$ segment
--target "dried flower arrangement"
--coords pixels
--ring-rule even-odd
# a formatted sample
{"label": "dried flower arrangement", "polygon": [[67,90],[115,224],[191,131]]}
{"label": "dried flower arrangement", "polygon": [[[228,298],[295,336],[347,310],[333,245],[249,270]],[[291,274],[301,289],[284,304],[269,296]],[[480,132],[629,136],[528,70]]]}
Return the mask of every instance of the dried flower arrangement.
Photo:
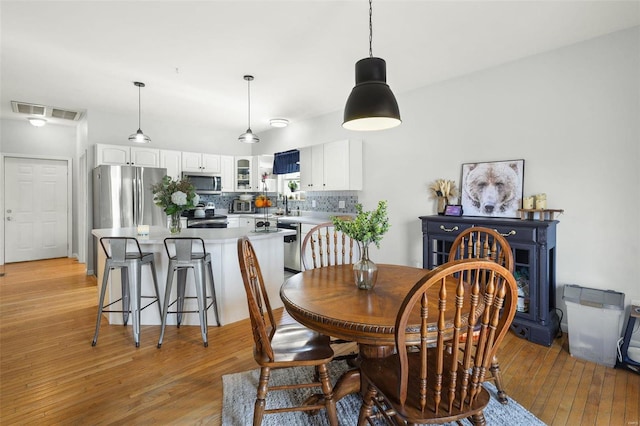
{"label": "dried flower arrangement", "polygon": [[444,198],[447,205],[451,197],[457,196],[457,189],[455,181],[442,179],[437,179],[429,188],[432,192],[432,196],[435,198]]}

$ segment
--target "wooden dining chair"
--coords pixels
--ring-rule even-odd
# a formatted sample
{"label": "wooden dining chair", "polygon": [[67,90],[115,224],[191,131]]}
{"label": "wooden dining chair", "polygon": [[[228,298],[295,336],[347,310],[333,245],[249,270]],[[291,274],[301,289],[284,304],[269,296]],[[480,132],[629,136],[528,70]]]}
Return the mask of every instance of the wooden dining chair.
{"label": "wooden dining chair", "polygon": [[[361,426],[381,418],[392,424],[440,424],[468,418],[476,425],[485,425],[483,411],[489,402],[490,395],[482,385],[487,370],[515,315],[517,301],[513,296],[517,291],[515,279],[507,269],[494,262],[483,260],[463,259],[446,263],[427,273],[407,294],[396,317],[395,330],[396,353],[384,358],[364,358],[360,365],[361,379],[365,390],[358,422]],[[477,325],[481,329],[478,338],[462,340],[462,335],[472,333]],[[438,290],[438,301],[429,301],[427,291],[432,287]],[[446,282],[453,280],[456,284],[455,292],[447,291]],[[445,310],[453,314],[453,321],[445,321]],[[467,283],[465,277],[473,279]]]}
{"label": "wooden dining chair", "polygon": [[343,233],[336,230],[332,222],[326,222],[317,225],[310,230],[306,235],[303,241],[301,249],[301,256],[303,264],[305,270],[313,269],[326,266],[345,264],[352,264],[360,259],[360,252],[358,244],[355,240]]}
{"label": "wooden dining chair", "polygon": [[[252,245],[247,237],[241,237],[237,243],[239,265],[246,293],[254,342],[254,359],[261,368],[254,410],[253,425],[259,426],[265,414],[292,411],[316,411],[325,407],[329,422],[333,426],[338,424],[336,406],[326,364],[332,360],[334,353],[330,346],[329,337],[311,330],[297,323],[292,323],[281,325],[276,324],[265,286],[259,263]],[[318,403],[294,407],[265,408],[267,392],[273,390],[284,390],[311,387],[320,387],[324,398],[317,398]],[[271,369],[307,366],[315,367],[315,381],[307,383],[295,383],[277,386],[268,386]]]}
{"label": "wooden dining chair", "polygon": [[[360,250],[356,241],[342,232],[336,230],[332,222],[326,222],[314,226],[306,235],[303,241],[301,249],[301,256],[303,264],[305,270],[313,269],[333,265],[352,264],[360,259]],[[357,357],[357,353],[353,352],[333,358],[336,360],[349,360],[350,362]],[[331,338],[331,344],[336,345],[347,344],[353,342],[343,339]]]}
{"label": "wooden dining chair", "polygon": [[[514,262],[512,249],[506,239],[498,231],[484,227],[472,227],[461,232],[454,241],[450,249],[448,260],[463,259],[467,258],[491,260],[505,267],[512,273],[514,272]],[[499,363],[497,356],[493,361],[492,365],[490,369],[491,375],[487,376],[487,380],[494,380],[498,392],[498,400],[504,404],[508,403],[507,394],[503,384]],[[474,334],[475,339],[477,336],[477,330]]]}

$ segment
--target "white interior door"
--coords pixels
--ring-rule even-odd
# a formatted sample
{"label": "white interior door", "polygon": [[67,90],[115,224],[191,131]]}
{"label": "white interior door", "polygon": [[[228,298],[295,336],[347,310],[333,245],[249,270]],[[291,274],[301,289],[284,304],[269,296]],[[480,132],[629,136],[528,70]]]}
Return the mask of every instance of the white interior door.
{"label": "white interior door", "polygon": [[68,256],[68,202],[67,183],[68,166],[67,161],[26,158],[5,157],[4,201],[5,215],[5,262],[15,262]]}

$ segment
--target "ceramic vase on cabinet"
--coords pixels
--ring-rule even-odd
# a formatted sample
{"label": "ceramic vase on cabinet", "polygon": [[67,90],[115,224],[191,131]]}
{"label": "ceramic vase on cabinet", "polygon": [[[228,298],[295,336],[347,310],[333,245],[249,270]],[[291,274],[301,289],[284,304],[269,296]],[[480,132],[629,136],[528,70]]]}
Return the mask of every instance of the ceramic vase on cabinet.
{"label": "ceramic vase on cabinet", "polygon": [[448,203],[449,202],[447,197],[437,197],[437,211],[438,215],[444,215],[445,208]]}

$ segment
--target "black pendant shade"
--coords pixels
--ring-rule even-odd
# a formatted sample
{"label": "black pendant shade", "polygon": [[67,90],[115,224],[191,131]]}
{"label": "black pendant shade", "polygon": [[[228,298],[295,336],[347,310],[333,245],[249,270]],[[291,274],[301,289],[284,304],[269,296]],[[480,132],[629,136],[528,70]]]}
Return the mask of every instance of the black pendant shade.
{"label": "black pendant shade", "polygon": [[387,129],[398,126],[401,122],[400,113],[396,99],[390,88],[386,83],[386,62],[382,58],[370,57],[359,60],[356,64],[356,83],[345,105],[343,127],[350,130],[358,130],[362,131]]}

